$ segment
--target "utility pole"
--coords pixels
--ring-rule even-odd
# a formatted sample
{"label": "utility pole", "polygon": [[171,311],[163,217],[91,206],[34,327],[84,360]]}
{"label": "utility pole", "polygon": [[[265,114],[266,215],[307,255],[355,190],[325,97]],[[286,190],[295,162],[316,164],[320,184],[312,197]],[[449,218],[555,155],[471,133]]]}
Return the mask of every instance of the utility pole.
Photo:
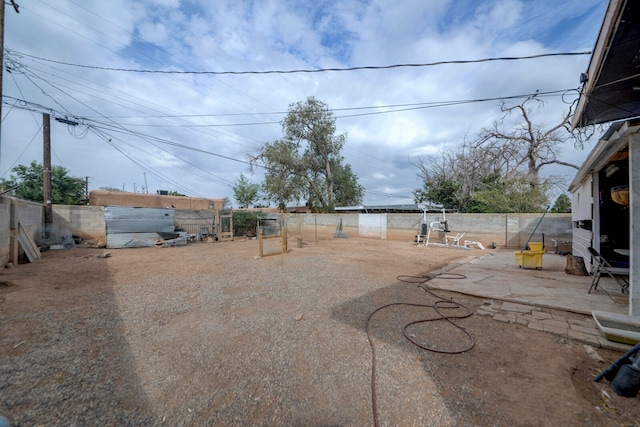
{"label": "utility pole", "polygon": [[[3,83],[4,61],[4,28],[5,6],[5,0],[0,0],[0,161],[1,159],[1,129],[2,107]],[[19,12],[19,7],[14,0],[10,0],[13,7],[17,14]]]}
{"label": "utility pole", "polygon": [[52,193],[51,170],[52,169],[51,162],[51,151],[50,128],[50,117],[48,113],[43,113],[43,163],[44,165],[43,180],[44,203],[45,207],[45,225],[52,224]]}
{"label": "utility pole", "polygon": [[148,194],[148,187],[146,175],[146,172],[143,172],[145,184],[146,194]]}
{"label": "utility pole", "polygon": [[[3,83],[2,79],[4,70],[4,17],[5,7],[4,0],[1,0],[0,3],[0,120],[2,117],[2,97]],[[1,119],[0,121],[0,161],[1,159]]]}

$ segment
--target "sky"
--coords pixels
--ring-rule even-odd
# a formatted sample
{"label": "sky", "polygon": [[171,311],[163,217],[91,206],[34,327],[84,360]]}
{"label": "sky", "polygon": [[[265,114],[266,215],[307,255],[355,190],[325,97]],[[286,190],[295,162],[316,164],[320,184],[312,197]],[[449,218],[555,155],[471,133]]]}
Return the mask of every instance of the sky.
{"label": "sky", "polygon": [[[281,121],[291,105],[313,96],[328,105],[336,119],[336,133],[348,135],[342,154],[364,188],[364,205],[413,204],[413,191],[421,186],[415,160],[458,145],[502,117],[499,97],[524,96],[506,101],[512,106],[534,93],[557,92],[543,97],[546,107],[533,113],[533,120],[542,125],[556,125],[578,95],[579,77],[588,67],[590,55],[558,56],[522,60],[306,73],[219,74],[223,72],[313,70],[416,64],[592,51],[608,3],[603,0],[318,0],[17,0],[19,14],[8,3],[5,7],[5,41],[0,162],[0,177],[10,179],[12,167],[43,161],[42,134],[43,112],[51,115],[52,164],[66,168],[70,176],[87,178],[89,190],[110,187],[131,192],[175,191],[192,197],[229,198],[234,206],[233,185],[242,173],[253,183],[262,183],[264,170],[248,166],[248,159],[263,144],[282,137]],[[562,148],[561,160],[581,165],[594,141],[579,150],[570,141]],[[571,168],[551,168],[541,172],[565,177],[568,186],[576,171]],[[433,104],[489,98],[495,100],[443,106]],[[70,120],[78,125],[69,125],[55,119]]]}

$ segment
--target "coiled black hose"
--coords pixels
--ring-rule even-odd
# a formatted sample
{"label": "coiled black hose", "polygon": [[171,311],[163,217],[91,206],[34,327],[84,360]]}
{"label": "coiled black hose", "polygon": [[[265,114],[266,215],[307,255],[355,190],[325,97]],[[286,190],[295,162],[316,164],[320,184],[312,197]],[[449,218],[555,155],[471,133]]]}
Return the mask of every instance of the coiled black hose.
{"label": "coiled black hose", "polygon": [[[376,387],[376,355],[375,346],[370,333],[370,323],[373,316],[378,312],[386,308],[393,306],[406,306],[432,308],[441,316],[438,317],[413,321],[404,326],[402,332],[406,339],[416,346],[424,350],[440,353],[451,354],[456,354],[463,353],[472,349],[475,345],[475,338],[462,326],[456,323],[453,319],[461,319],[466,318],[472,315],[473,311],[464,305],[455,301],[444,299],[426,287],[426,283],[433,278],[437,277],[443,279],[463,279],[467,277],[463,275],[455,273],[440,273],[440,274],[425,276],[398,276],[396,280],[406,283],[416,284],[421,289],[437,299],[433,304],[399,303],[392,303],[384,305],[371,312],[367,318],[365,326],[366,335],[371,349],[372,360],[371,379],[372,407],[374,426],[378,427],[379,423],[377,410]],[[407,330],[410,327],[417,324],[442,320],[446,321],[466,334],[469,339],[467,346],[461,349],[451,350],[441,350],[418,343],[415,339],[408,335]],[[444,310],[460,309],[462,307],[467,313],[456,315],[445,315]]]}

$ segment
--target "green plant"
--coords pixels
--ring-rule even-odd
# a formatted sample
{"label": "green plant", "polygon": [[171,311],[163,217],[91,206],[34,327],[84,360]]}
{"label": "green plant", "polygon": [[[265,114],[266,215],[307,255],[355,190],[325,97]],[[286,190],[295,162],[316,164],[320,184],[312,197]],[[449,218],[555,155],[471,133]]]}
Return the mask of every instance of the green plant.
{"label": "green plant", "polygon": [[256,235],[256,230],[259,220],[265,218],[266,214],[261,211],[255,211],[233,210],[233,221],[234,235],[246,235],[251,237]]}

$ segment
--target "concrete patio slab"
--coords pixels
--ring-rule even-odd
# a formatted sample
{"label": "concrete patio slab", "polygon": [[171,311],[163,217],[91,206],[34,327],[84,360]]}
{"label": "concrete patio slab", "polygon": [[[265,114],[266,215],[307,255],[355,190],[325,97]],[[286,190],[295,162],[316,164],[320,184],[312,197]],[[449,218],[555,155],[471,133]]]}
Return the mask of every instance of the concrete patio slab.
{"label": "concrete patio slab", "polygon": [[[544,254],[541,270],[520,268],[516,263],[514,251],[489,250],[482,252],[474,250],[474,255],[467,258],[466,262],[453,264],[440,271],[466,276],[460,279],[446,275],[435,277],[428,283],[431,288],[455,291],[476,296],[510,302],[563,310],[590,315],[593,310],[624,314],[628,314],[628,294],[622,294],[616,282],[609,277],[601,277],[598,287],[589,294],[592,277],[570,275],[565,273],[566,260],[564,256],[550,253]],[[441,250],[453,250],[447,248]]]}
{"label": "concrete patio slab", "polygon": [[[513,251],[485,251],[485,253],[469,257],[462,261],[448,266],[442,270],[431,274],[434,278],[427,283],[430,288],[453,291],[484,298],[486,302],[477,310],[477,314],[491,317],[497,321],[524,325],[529,328],[571,338],[588,344],[625,352],[632,346],[607,340],[591,317],[592,310],[623,314],[628,314],[628,294],[622,294],[619,286],[611,277],[601,277],[598,287],[589,294],[592,277],[569,275],[565,273],[566,260],[564,256],[553,254],[543,254],[542,269],[523,269],[517,265]],[[577,320],[564,316],[548,313],[544,309],[553,309],[582,314],[589,316],[583,320]]]}

